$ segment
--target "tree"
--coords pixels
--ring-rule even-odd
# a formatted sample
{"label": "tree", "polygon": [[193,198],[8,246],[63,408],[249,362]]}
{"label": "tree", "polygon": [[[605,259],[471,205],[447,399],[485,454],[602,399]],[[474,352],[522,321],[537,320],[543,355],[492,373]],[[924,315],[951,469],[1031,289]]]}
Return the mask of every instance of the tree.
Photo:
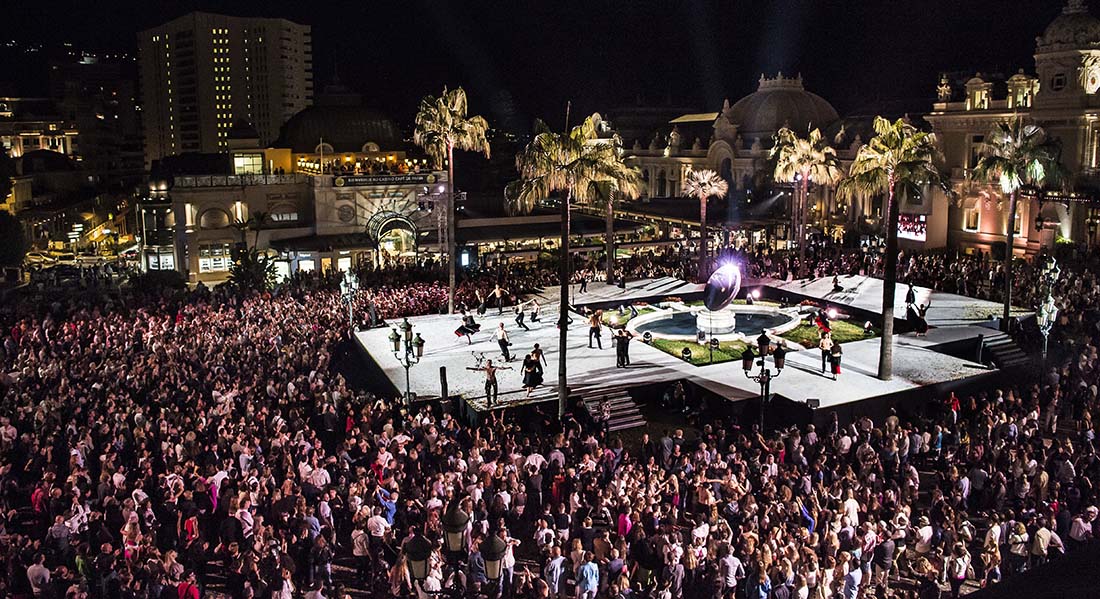
{"label": "tree", "polygon": [[728,183],[712,170],[705,169],[701,170],[692,170],[688,172],[683,184],[683,194],[698,199],[700,203],[700,225],[701,237],[699,254],[698,277],[701,282],[706,282],[709,273],[707,272],[708,252],[707,213],[707,202],[710,197],[726,197],[728,190]]}
{"label": "tree", "polygon": [[26,253],[29,249],[29,245],[23,225],[18,218],[5,211],[0,210],[0,267],[21,267]]}
{"label": "tree", "polygon": [[1045,131],[1039,126],[1024,124],[1021,117],[1011,122],[1002,122],[995,125],[978,149],[979,159],[974,168],[974,178],[993,184],[998,184],[1009,200],[1008,217],[1006,225],[1006,247],[1003,269],[1005,279],[1002,327],[1007,333],[1010,314],[1013,282],[1014,232],[1020,191],[1026,186],[1038,189],[1053,183],[1060,184],[1065,178],[1065,170],[1059,160],[1061,147],[1058,141],[1047,138]]}
{"label": "tree", "polygon": [[265,291],[270,289],[275,285],[276,273],[274,260],[253,248],[239,252],[233,264],[230,268],[228,283],[239,289],[249,291]]}
{"label": "tree", "polygon": [[507,185],[505,196],[509,210],[514,213],[526,213],[555,193],[559,198],[561,219],[560,268],[558,396],[558,418],[563,415],[568,394],[566,377],[567,369],[567,328],[569,304],[568,295],[571,275],[570,258],[570,233],[571,203],[575,198],[597,198],[599,185],[610,185],[620,194],[633,197],[637,195],[641,179],[637,169],[625,165],[622,160],[621,142],[618,137],[600,138],[597,133],[597,115],[592,115],[567,133],[552,132],[542,121],[536,122],[536,136],[516,157],[516,164],[520,179]]}
{"label": "tree", "polygon": [[939,154],[935,144],[935,134],[921,131],[903,119],[899,119],[892,123],[883,117],[876,117],[873,124],[876,135],[865,145],[860,148],[850,168],[849,176],[840,183],[838,194],[841,198],[868,197],[886,194],[883,225],[886,241],[885,269],[882,306],[882,333],[878,374],[878,378],[889,381],[892,377],[893,331],[898,246],[897,233],[899,210],[898,195],[919,194],[924,185],[937,185],[949,194],[948,181],[936,164]]}
{"label": "tree", "polygon": [[806,138],[801,138],[788,128],[784,127],[777,132],[770,157],[776,160],[774,180],[796,184],[797,194],[792,206],[792,233],[797,235],[799,250],[799,271],[805,270],[806,261],[805,224],[809,186],[811,182],[821,185],[834,185],[844,176],[834,149],[826,143],[819,129],[812,129]]}
{"label": "tree", "polygon": [[467,116],[467,103],[466,92],[460,87],[449,91],[445,86],[439,98],[429,95],[423,98],[415,120],[414,143],[424,149],[438,170],[445,164],[448,170],[448,183],[446,259],[448,271],[448,312],[453,314],[456,282],[455,247],[456,224],[454,170],[453,154],[455,149],[482,152],[486,158],[490,158],[490,145],[487,139],[488,122],[481,116]]}

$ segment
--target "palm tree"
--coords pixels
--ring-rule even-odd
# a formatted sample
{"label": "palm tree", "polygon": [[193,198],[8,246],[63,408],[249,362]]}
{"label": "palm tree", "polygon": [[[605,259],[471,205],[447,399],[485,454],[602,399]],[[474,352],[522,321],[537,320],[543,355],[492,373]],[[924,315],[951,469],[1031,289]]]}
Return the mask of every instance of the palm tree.
{"label": "palm tree", "polygon": [[728,192],[728,183],[714,171],[709,169],[690,170],[684,180],[683,187],[683,194],[698,199],[700,203],[700,224],[701,238],[699,254],[698,275],[700,282],[705,282],[709,273],[707,272],[708,250],[707,217],[707,202],[710,197],[724,198]]}
{"label": "palm tree", "polygon": [[889,381],[892,377],[893,329],[897,258],[897,226],[899,214],[898,194],[919,194],[921,187],[927,184],[937,185],[949,193],[947,180],[936,164],[939,154],[935,144],[935,134],[921,131],[903,119],[899,119],[892,123],[883,117],[876,117],[873,126],[876,135],[865,145],[860,148],[850,168],[849,177],[840,182],[838,194],[841,198],[866,197],[886,194],[883,225],[886,241],[885,269],[882,308],[882,334],[878,372],[878,378]]}
{"label": "palm tree", "polygon": [[610,185],[620,194],[633,197],[639,192],[640,178],[637,169],[625,165],[622,160],[621,140],[616,136],[600,139],[597,133],[597,118],[594,114],[567,133],[552,132],[542,121],[536,122],[536,136],[517,156],[516,164],[520,179],[509,184],[505,194],[510,213],[528,213],[540,202],[555,194],[560,197],[561,239],[559,322],[558,408],[559,419],[563,414],[568,394],[566,377],[567,328],[569,304],[568,297],[571,273],[570,260],[570,206],[573,199],[597,197],[599,185]]}
{"label": "palm tree", "polygon": [[1002,327],[1007,333],[1011,307],[1014,235],[1019,193],[1026,186],[1038,188],[1051,183],[1062,183],[1066,171],[1059,161],[1061,147],[1058,141],[1047,138],[1045,131],[1039,126],[1023,124],[1021,117],[1011,122],[1002,122],[995,125],[978,149],[979,159],[974,169],[975,178],[992,184],[997,183],[1010,200],[1006,228],[1006,246],[1003,269],[1005,280]]}
{"label": "palm tree", "polygon": [[792,208],[792,232],[797,235],[799,250],[799,270],[805,269],[806,261],[805,224],[809,185],[812,182],[822,185],[834,185],[844,176],[834,149],[826,143],[819,129],[812,129],[806,138],[800,138],[789,128],[784,127],[777,132],[770,155],[776,162],[774,177],[777,181],[796,183],[798,193]]}
{"label": "palm tree", "polygon": [[490,146],[486,136],[489,127],[487,121],[481,116],[467,116],[467,102],[466,93],[461,87],[451,90],[444,87],[442,95],[438,97],[428,95],[423,98],[415,120],[414,143],[424,149],[431,159],[435,168],[441,168],[445,163],[448,170],[448,185],[446,259],[448,273],[448,312],[453,314],[456,285],[455,246],[456,228],[454,170],[453,153],[455,149],[482,152],[487,159],[490,155]]}
{"label": "palm tree", "polygon": [[261,230],[265,229],[270,219],[270,213],[263,211],[255,211],[246,222],[246,227],[254,232],[254,242],[251,248],[255,249],[258,245],[258,240]]}

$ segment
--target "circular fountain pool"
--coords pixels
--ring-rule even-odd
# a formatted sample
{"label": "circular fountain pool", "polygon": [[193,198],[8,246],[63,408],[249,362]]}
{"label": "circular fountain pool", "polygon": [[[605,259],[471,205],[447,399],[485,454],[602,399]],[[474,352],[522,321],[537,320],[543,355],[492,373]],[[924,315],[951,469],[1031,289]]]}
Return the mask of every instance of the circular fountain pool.
{"label": "circular fountain pool", "polygon": [[[731,332],[714,335],[723,340],[754,338],[764,331],[774,334],[780,334],[798,326],[800,318],[796,311],[762,306],[747,306],[739,305],[735,308],[726,308],[718,313],[729,311],[735,313],[735,322]],[[628,329],[636,335],[643,335],[649,333],[656,338],[680,340],[696,340],[701,328],[696,315],[702,311],[680,306],[636,317],[629,322]]]}

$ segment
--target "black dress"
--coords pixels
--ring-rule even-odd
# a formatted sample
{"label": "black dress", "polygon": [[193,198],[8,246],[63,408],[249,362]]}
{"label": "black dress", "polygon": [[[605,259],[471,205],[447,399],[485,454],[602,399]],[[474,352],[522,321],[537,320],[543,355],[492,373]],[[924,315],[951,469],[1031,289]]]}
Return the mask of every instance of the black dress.
{"label": "black dress", "polygon": [[523,385],[526,388],[535,388],[542,384],[542,370],[539,364],[533,359],[525,359],[523,365],[524,372]]}

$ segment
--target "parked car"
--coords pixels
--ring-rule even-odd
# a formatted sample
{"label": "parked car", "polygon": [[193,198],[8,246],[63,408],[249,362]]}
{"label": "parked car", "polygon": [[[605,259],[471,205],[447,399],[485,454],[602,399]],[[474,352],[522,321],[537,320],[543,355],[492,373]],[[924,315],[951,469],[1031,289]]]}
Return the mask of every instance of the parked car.
{"label": "parked car", "polygon": [[71,252],[57,252],[52,254],[58,265],[76,265],[77,263],[75,254]]}
{"label": "parked car", "polygon": [[29,266],[36,266],[43,267],[50,266],[56,263],[56,259],[43,252],[34,251],[26,253],[24,260],[25,264]]}

